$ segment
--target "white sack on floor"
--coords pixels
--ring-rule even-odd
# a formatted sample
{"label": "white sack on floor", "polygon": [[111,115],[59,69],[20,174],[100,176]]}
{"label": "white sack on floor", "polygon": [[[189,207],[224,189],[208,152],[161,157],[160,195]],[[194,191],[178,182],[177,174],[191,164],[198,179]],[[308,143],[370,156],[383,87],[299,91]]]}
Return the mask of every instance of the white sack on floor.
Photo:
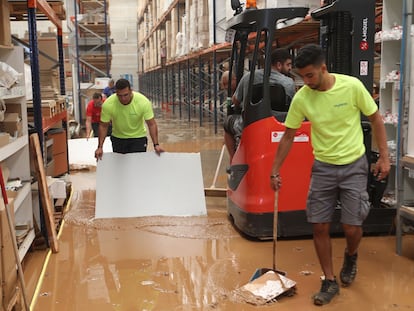
{"label": "white sack on floor", "polygon": [[[84,138],[70,139],[69,138],[68,143],[69,163],[70,167],[85,166],[95,166],[97,165],[95,157],[94,158],[95,151],[98,145],[98,138],[93,137],[88,139]],[[109,137],[107,137],[104,142],[103,148],[104,152],[112,152],[112,145]]]}
{"label": "white sack on floor", "polygon": [[160,157],[154,152],[122,154],[112,153],[104,153],[102,161],[98,161],[96,176],[96,199],[95,218],[108,218],[154,216],[192,216],[207,215],[200,157],[200,153],[173,153],[163,152]]}

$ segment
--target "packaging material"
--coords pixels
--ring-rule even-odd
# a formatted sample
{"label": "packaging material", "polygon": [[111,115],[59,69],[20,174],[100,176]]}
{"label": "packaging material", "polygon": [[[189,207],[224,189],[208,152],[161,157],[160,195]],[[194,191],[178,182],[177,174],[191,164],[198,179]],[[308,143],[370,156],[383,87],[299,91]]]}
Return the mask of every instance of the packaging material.
{"label": "packaging material", "polygon": [[33,99],[32,82],[31,67],[30,65],[25,63],[24,66],[25,87],[26,99],[27,100],[31,100]]}
{"label": "packaging material", "polygon": [[6,106],[4,100],[0,98],[0,122],[4,121],[4,117],[6,110]]}
{"label": "packaging material", "polygon": [[0,148],[6,145],[10,142],[10,137],[9,133],[4,132],[0,132]]}
{"label": "packaging material", "polygon": [[95,78],[95,88],[99,89],[103,89],[108,86],[108,84],[110,80],[110,78]]}
{"label": "packaging material", "polygon": [[18,82],[19,80],[20,75],[19,74],[14,68],[7,64],[3,62],[0,62],[0,86],[6,87],[7,88],[11,88],[14,84]]}
{"label": "packaging material", "polygon": [[18,113],[6,113],[3,122],[0,122],[0,129],[2,132],[6,132],[10,134],[10,136],[15,137],[19,137],[23,135],[23,128],[22,121]]}
{"label": "packaging material", "polygon": [[216,8],[215,12],[216,18],[216,22],[214,25],[214,13],[213,0],[209,0],[209,11],[208,15],[209,21],[209,44],[212,45],[214,44],[214,32],[212,31],[215,26],[216,32],[216,43],[221,43],[225,42],[225,36],[227,28],[227,21],[234,16],[234,12],[231,7],[231,2],[227,1],[222,5],[218,6],[216,2]]}
{"label": "packaging material", "polygon": [[66,182],[63,180],[59,178],[53,178],[49,176],[47,176],[47,183],[49,190],[49,192],[53,199],[66,199],[67,194],[66,189]]}
{"label": "packaging material", "polygon": [[53,155],[53,173],[48,175],[55,177],[64,174],[68,172],[68,168],[67,145],[67,135],[65,129],[55,129],[47,132],[45,136],[49,139],[53,139],[52,151]]}

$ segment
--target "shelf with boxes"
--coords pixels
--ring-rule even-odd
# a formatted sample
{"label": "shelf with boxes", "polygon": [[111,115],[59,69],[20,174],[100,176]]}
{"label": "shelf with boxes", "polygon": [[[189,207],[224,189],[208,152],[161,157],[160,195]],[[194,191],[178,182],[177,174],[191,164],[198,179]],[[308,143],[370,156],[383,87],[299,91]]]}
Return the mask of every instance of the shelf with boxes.
{"label": "shelf with boxes", "polygon": [[69,171],[67,144],[67,133],[66,129],[59,127],[55,128],[52,128],[45,132],[46,147],[47,158],[49,158],[49,162],[46,165],[46,175],[54,177],[59,176],[64,174]]}
{"label": "shelf with boxes", "polygon": [[[64,96],[59,96],[55,99],[42,100],[41,113],[42,111],[42,130],[45,137],[44,146],[44,154],[46,174],[55,177],[67,173],[69,169],[67,154],[67,117],[66,100]],[[34,118],[33,104],[29,101],[27,109],[29,123],[32,123]],[[51,140],[52,133],[61,132],[62,134],[57,138]],[[59,149],[59,153],[55,151]]]}
{"label": "shelf with boxes", "polygon": [[79,11],[77,14],[77,20],[73,20],[74,26],[77,32],[73,32],[72,36],[73,46],[77,47],[79,58],[80,82],[84,82],[93,81],[96,77],[109,76],[109,69],[111,66],[112,57],[111,46],[111,30],[108,17],[107,19],[109,5],[109,1],[98,0],[94,1],[79,0]]}
{"label": "shelf with boxes", "polygon": [[[24,91],[24,73],[23,50],[21,47],[15,47],[11,49],[0,47],[0,61],[10,66],[9,70],[0,72],[0,87],[6,88],[6,91],[3,90],[0,99],[5,103],[5,110],[3,119],[0,123],[1,138],[0,149],[0,161],[4,174],[5,183],[10,204],[14,222],[16,229],[16,234],[20,260],[23,259],[35,237],[34,230],[33,211],[31,191],[31,182],[28,134],[26,103]],[[0,209],[4,208],[3,200],[0,200]]]}
{"label": "shelf with boxes", "polygon": [[380,77],[379,100],[379,108],[384,120],[391,163],[392,165],[388,180],[387,186],[382,200],[387,206],[396,207],[396,178],[397,146],[397,132],[399,119],[400,85],[400,71],[402,39],[402,25],[403,1],[384,0],[382,11],[382,24],[381,31],[376,34],[376,41],[381,43],[381,66]]}
{"label": "shelf with boxes", "polygon": [[[401,89],[400,96],[397,108],[398,118],[398,122],[396,128],[396,146],[396,168],[395,179],[397,216],[396,219],[396,253],[403,256],[402,244],[402,238],[405,233],[410,233],[414,232],[414,143],[413,139],[414,111],[414,94],[413,90],[414,82],[414,77],[413,73],[414,63],[412,59],[413,55],[413,44],[412,33],[414,24],[412,15],[413,9],[413,3],[410,1],[389,1],[388,4],[400,10],[402,6],[401,17],[401,29],[400,44],[401,56],[400,63]],[[397,21],[397,18],[392,19]]]}

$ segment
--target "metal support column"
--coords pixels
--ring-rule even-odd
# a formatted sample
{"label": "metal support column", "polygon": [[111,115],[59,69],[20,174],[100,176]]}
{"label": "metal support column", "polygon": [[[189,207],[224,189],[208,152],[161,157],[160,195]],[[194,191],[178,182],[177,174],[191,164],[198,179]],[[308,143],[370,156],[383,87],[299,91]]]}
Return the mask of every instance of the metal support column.
{"label": "metal support column", "polygon": [[203,64],[202,61],[201,56],[199,56],[198,61],[198,75],[199,93],[199,125],[202,126],[203,120],[203,112],[204,104],[203,97],[202,78],[202,68]]}
{"label": "metal support column", "polygon": [[165,99],[166,111],[170,110],[169,109],[169,89],[170,91],[169,84],[169,77],[168,79],[169,72],[168,67],[165,67]]}
{"label": "metal support column", "polygon": [[60,30],[58,27],[57,40],[58,46],[59,66],[59,70],[60,90],[60,94],[65,96],[66,92],[65,79],[64,60],[63,43],[63,36],[61,27]]}
{"label": "metal support column", "polygon": [[77,1],[73,1],[74,5],[74,20],[75,32],[76,52],[76,63],[77,85],[77,89],[76,93],[78,96],[78,121],[81,122],[82,118],[82,111],[83,111],[80,87],[81,80],[80,69],[80,62],[79,41],[78,37],[79,33],[79,28],[77,18],[78,20],[78,10]]}
{"label": "metal support column", "polygon": [[177,88],[176,81],[177,81],[176,76],[175,65],[172,65],[171,69],[172,71],[172,104],[172,108],[173,114],[175,114],[176,92]]}
{"label": "metal support column", "polygon": [[182,116],[182,86],[181,79],[182,73],[181,64],[179,61],[178,66],[178,90],[179,110],[179,117],[181,120]]}
{"label": "metal support column", "polygon": [[28,26],[30,46],[30,51],[32,82],[33,101],[34,119],[34,125],[37,133],[39,137],[40,147],[43,155],[43,140],[44,140],[42,119],[41,102],[40,75],[39,56],[39,52],[37,42],[37,36],[36,13],[36,3],[34,2],[28,1]]}
{"label": "metal support column", "polygon": [[192,120],[191,119],[191,94],[190,71],[190,61],[191,60],[187,59],[187,72],[186,89],[187,96],[188,114],[188,121]]}
{"label": "metal support column", "polygon": [[412,79],[411,68],[411,49],[412,39],[410,34],[413,21],[413,4],[412,0],[407,1],[403,1],[403,36],[401,42],[401,53],[400,57],[401,61],[400,66],[400,85],[399,94],[398,117],[396,159],[396,174],[395,178],[396,184],[396,204],[397,208],[396,221],[396,253],[401,256],[402,252],[402,230],[401,207],[404,203],[405,200],[404,195],[404,167],[401,158],[405,155],[407,148],[406,134],[408,130],[408,126],[404,124],[408,122],[403,118],[407,118],[409,109],[414,109],[410,107],[410,80]]}
{"label": "metal support column", "polygon": [[[217,86],[217,54],[215,49],[213,52],[213,90],[214,110],[214,131],[216,135],[218,131],[217,104],[217,91],[218,93]],[[213,0],[213,42],[214,46],[217,42],[216,23],[216,0]]]}
{"label": "metal support column", "polygon": [[107,1],[105,0],[103,1],[104,5],[104,17],[105,35],[105,46],[106,64],[106,71],[107,77],[111,77],[110,72],[109,55],[109,51],[108,47],[109,45],[108,34],[107,15]]}

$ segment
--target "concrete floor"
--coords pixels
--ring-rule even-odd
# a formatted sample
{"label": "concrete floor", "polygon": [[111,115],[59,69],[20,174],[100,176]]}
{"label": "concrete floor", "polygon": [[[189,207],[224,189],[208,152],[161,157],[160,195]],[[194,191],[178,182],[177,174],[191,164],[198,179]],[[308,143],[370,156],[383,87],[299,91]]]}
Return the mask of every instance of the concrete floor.
{"label": "concrete floor", "polygon": [[[32,311],[113,310],[269,310],[275,308],[279,310],[316,310],[320,308],[312,305],[311,295],[319,290],[321,272],[311,239],[280,240],[277,244],[277,267],[287,272],[288,277],[297,282],[297,293],[292,297],[285,297],[277,302],[257,307],[242,301],[234,294],[234,290],[247,283],[257,268],[272,268],[272,242],[253,241],[243,238],[234,229],[227,219],[225,198],[207,197],[208,217],[152,217],[94,221],[95,191],[95,170],[73,172],[70,175],[74,191],[59,240],[60,253],[48,255],[45,251],[31,252],[24,263],[27,292],[32,302]],[[364,237],[360,247],[358,277],[351,287],[341,289],[341,293],[331,304],[324,306],[324,310],[367,310],[371,311],[388,310],[414,310],[414,240],[413,236],[404,236],[402,257],[395,254],[395,235],[375,237]],[[158,113],[160,141],[165,149],[172,152],[201,152],[203,175],[206,188],[211,185],[218,161],[223,139],[221,125],[216,135],[211,122],[200,127],[198,119],[188,122],[186,117],[181,121],[169,113]],[[344,239],[340,237],[333,239],[333,251],[334,265],[338,274],[343,259]],[[225,167],[228,163],[227,153],[222,164],[216,187],[226,187]]]}

